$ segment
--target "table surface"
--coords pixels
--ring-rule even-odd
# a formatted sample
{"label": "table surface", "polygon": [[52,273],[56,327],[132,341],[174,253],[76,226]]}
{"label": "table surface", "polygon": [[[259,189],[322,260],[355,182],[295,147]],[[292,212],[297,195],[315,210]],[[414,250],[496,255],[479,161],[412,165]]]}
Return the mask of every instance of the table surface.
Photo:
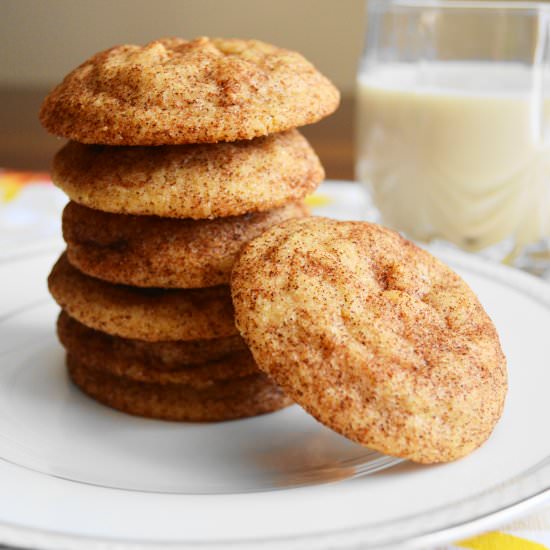
{"label": "table surface", "polygon": [[[0,167],[22,170],[48,170],[53,155],[60,147],[63,141],[47,134],[41,127],[37,117],[40,105],[48,90],[10,89],[0,89]],[[339,109],[335,114],[316,124],[305,127],[301,130],[317,152],[322,161],[329,179],[353,179],[353,98],[344,98]]]}

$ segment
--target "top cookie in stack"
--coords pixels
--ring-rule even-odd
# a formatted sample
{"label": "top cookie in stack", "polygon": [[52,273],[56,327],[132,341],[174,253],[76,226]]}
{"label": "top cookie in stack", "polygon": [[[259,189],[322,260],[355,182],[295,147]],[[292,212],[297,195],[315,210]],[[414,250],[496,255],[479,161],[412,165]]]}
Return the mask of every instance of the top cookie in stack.
{"label": "top cookie in stack", "polygon": [[[332,84],[299,54],[256,41],[199,38],[191,41],[171,37],[142,46],[122,45],[95,55],[68,75],[45,99],[40,114],[41,123],[52,133],[72,140],[55,157],[52,178],[72,199],[63,214],[63,232],[68,249],[50,276],[50,290],[65,312],[60,321],[60,337],[68,352],[69,373],[78,385],[95,398],[124,411],[147,416],[185,420],[218,420],[268,412],[290,403],[287,398],[260,373],[250,371],[251,357],[234,326],[228,285],[232,267],[242,244],[282,221],[307,215],[303,200],[325,177],[319,159],[295,127],[315,122],[337,109],[339,94]],[[143,332],[151,314],[159,316],[167,330]],[[210,311],[223,312],[227,319],[213,319],[201,314],[201,302]],[[201,388],[194,384],[190,369],[199,363],[201,367]],[[108,354],[85,343],[94,339],[110,349]],[[204,318],[198,334],[189,315]],[[207,350],[228,349],[227,354],[210,358]],[[178,347],[178,353],[166,354],[167,344]],[[94,294],[81,291],[93,286]],[[197,361],[189,356],[197,349]],[[234,339],[228,348],[224,340]],[[170,376],[158,375],[168,369]]]}
{"label": "top cookie in stack", "polygon": [[203,37],[191,41],[175,38],[162,39],[143,46],[130,45],[118,46],[95,55],[68,75],[44,102],[40,115],[41,122],[51,133],[83,143],[139,146],[228,142],[264,136],[315,122],[332,113],[338,106],[339,94],[333,85],[299,54],[258,41],[231,39],[211,39]]}

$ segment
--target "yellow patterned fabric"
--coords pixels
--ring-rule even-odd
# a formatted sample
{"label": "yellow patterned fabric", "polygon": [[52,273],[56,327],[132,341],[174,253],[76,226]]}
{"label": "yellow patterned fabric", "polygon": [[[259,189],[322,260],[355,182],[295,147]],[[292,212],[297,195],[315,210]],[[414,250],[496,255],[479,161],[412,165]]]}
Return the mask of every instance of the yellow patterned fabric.
{"label": "yellow patterned fabric", "polygon": [[13,201],[17,197],[24,186],[30,184],[50,184],[49,175],[45,173],[13,171],[4,170],[0,169],[0,204]]}
{"label": "yellow patterned fabric", "polygon": [[464,548],[474,550],[548,550],[549,546],[545,544],[522,537],[502,532],[492,532],[459,542],[455,546],[459,548]]}
{"label": "yellow patterned fabric", "polygon": [[322,194],[316,193],[305,198],[305,202],[310,208],[314,208],[326,206],[331,204],[332,200],[329,196]]}

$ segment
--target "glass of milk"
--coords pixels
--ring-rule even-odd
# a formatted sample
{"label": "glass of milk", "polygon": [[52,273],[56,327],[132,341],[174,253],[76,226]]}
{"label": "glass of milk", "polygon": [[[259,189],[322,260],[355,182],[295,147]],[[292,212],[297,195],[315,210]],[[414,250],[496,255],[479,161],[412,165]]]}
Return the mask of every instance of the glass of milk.
{"label": "glass of milk", "polygon": [[357,178],[368,187],[383,223],[418,241],[429,242],[440,241],[542,274],[550,274],[550,5],[521,2],[410,0],[369,0],[366,43],[358,74],[357,135]]}

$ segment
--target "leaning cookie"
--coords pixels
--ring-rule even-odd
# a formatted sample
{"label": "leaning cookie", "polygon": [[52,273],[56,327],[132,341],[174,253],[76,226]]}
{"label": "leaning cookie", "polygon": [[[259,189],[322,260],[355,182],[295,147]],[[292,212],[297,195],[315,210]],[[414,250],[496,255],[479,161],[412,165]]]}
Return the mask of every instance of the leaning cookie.
{"label": "leaning cookie", "polygon": [[241,378],[218,382],[204,389],[196,389],[186,385],[177,383],[159,384],[138,382],[125,378],[111,375],[83,364],[79,359],[68,353],[67,358],[68,372],[74,383],[84,392],[99,402],[129,414],[164,420],[206,422],[221,421],[249,417],[272,412],[291,405],[292,401],[262,373],[255,374]]}
{"label": "leaning cookie", "polygon": [[178,38],[164,38],[143,46],[133,45],[118,46],[96,54],[70,73],[44,100],[40,113],[40,119],[44,127],[53,134],[83,143],[114,145],[155,145],[231,141],[254,138],[315,122],[333,112],[339,104],[339,94],[335,87],[298,53],[282,49],[256,40],[212,39],[203,37],[190,41]]}
{"label": "leaning cookie", "polygon": [[456,273],[425,251],[386,228],[363,222],[339,222],[318,217],[289,221],[271,229],[245,246],[233,270],[232,289],[237,325],[260,368],[275,380],[291,398],[324,424],[352,440],[385,453],[424,463],[451,461],[472,452],[489,437],[502,412],[507,386],[506,364],[495,327],[470,288]]}
{"label": "leaning cookie", "polygon": [[161,218],[154,216],[137,216],[105,213],[70,202],[63,211],[63,235],[67,244],[67,257],[70,263],[82,272],[107,281],[142,287],[185,288],[202,288],[229,283],[232,266],[242,245],[268,228],[288,219],[308,215],[307,207],[302,203],[293,203],[265,212],[212,220],[181,220]]}
{"label": "leaning cookie", "polygon": [[315,190],[324,177],[324,172],[318,158],[304,137],[296,130],[244,142],[148,148],[144,147],[113,147],[89,146],[70,141],[55,155],[52,172],[52,180],[77,203],[106,212],[167,217],[200,219],[234,216],[272,209],[303,198]]}
{"label": "leaning cookie", "polygon": [[68,262],[64,253],[53,268],[48,279],[49,290],[56,301],[69,315],[88,327],[121,337],[152,342],[159,341],[190,340],[222,338],[237,334],[234,323],[230,292],[228,286],[221,286],[202,289],[143,289],[108,283],[81,273]]}

